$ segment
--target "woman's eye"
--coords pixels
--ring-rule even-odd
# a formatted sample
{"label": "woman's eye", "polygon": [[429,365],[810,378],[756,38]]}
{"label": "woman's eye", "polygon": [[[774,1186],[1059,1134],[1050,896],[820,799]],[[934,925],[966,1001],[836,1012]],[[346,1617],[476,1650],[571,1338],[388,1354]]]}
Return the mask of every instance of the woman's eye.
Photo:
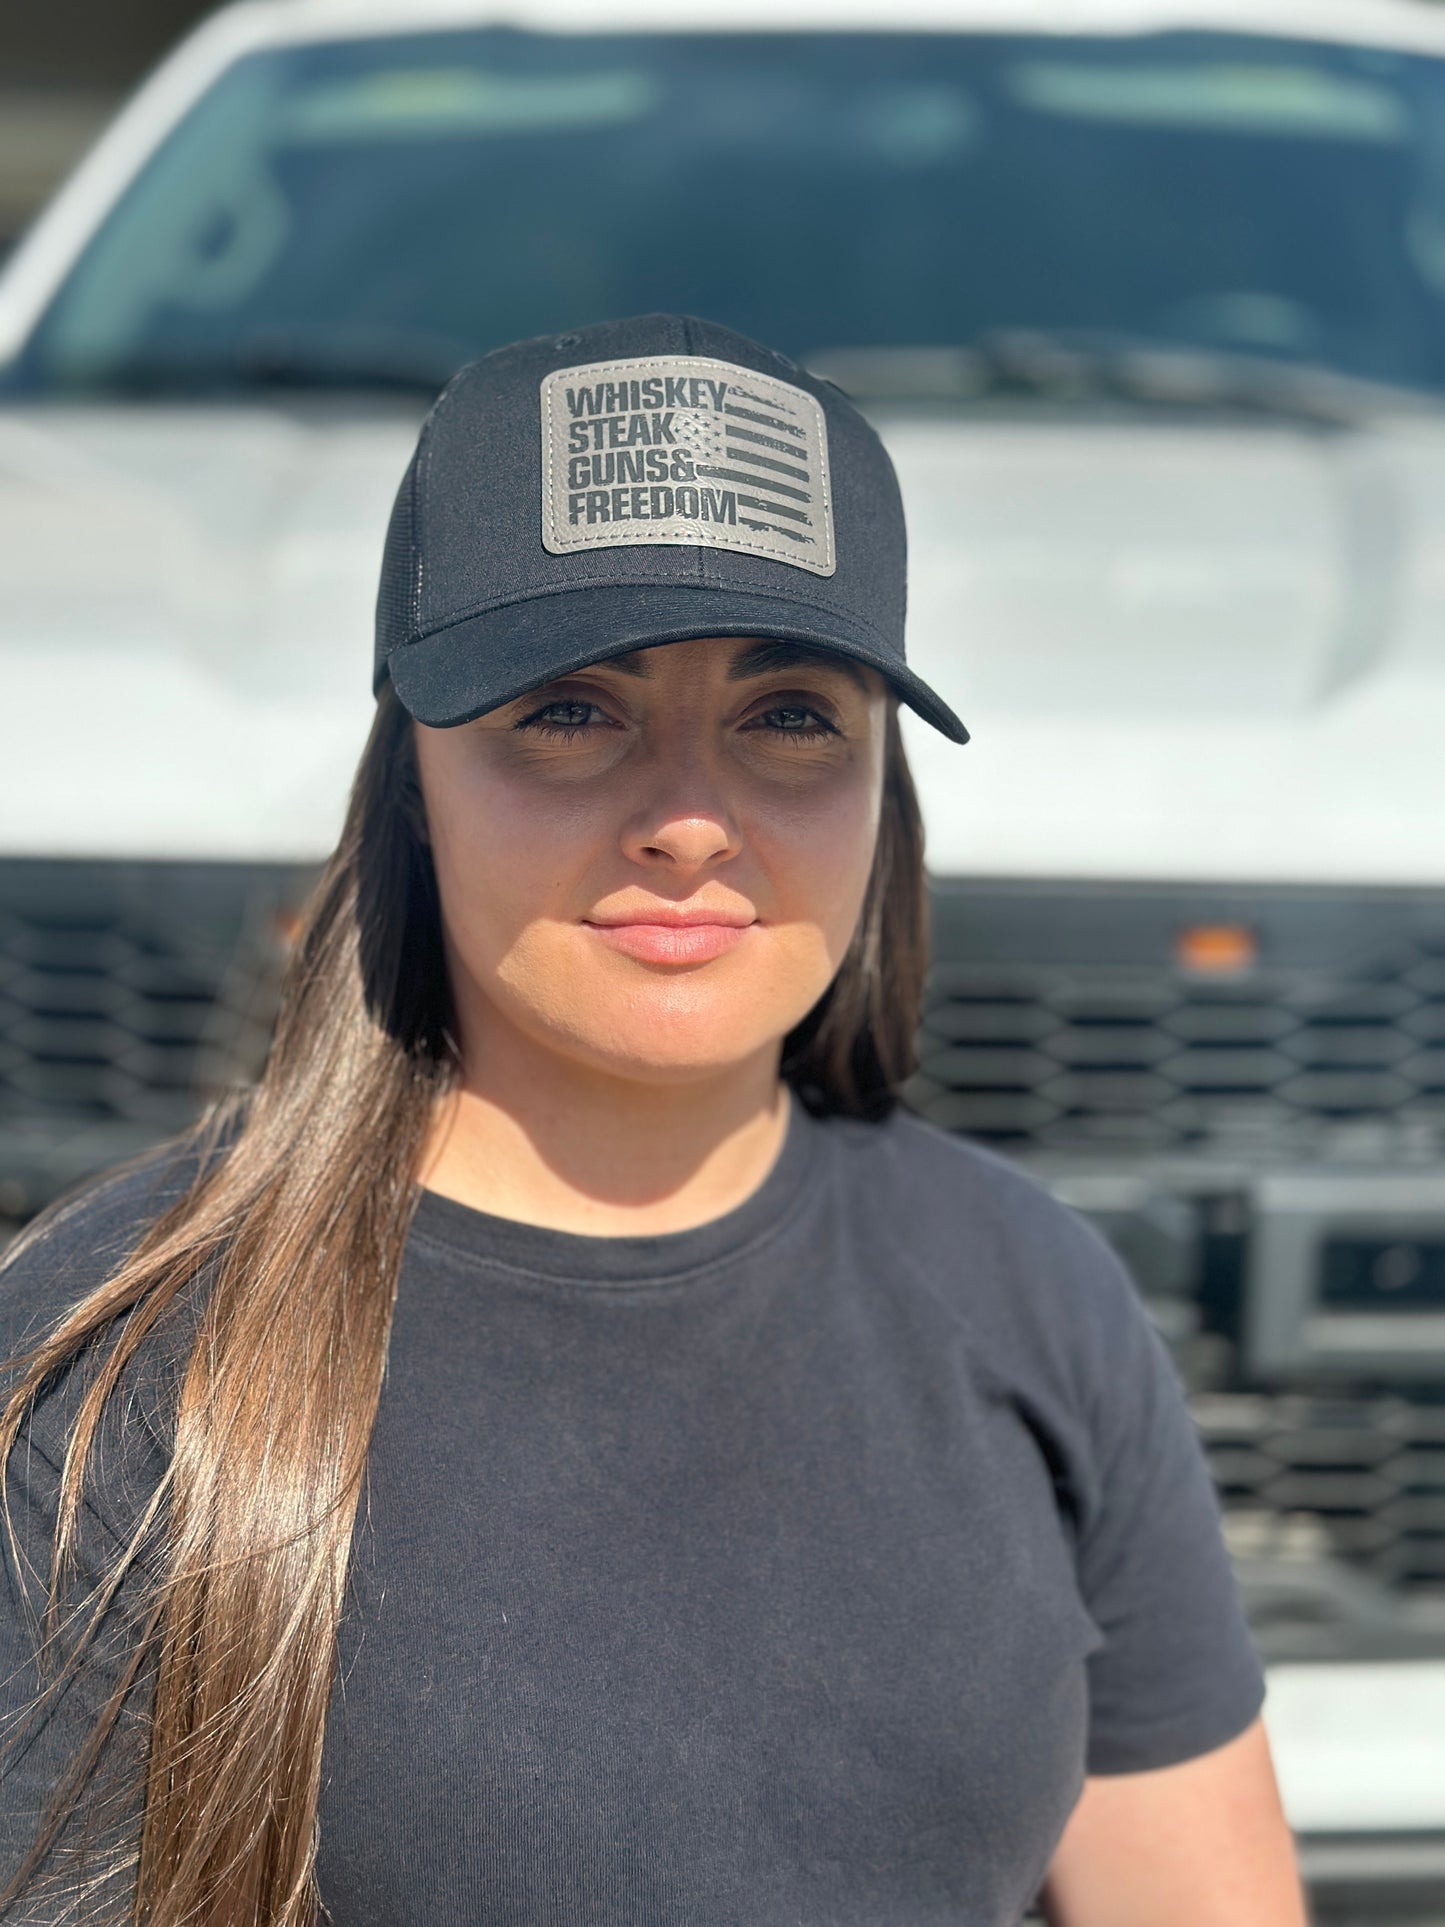
{"label": "woman's eye", "polygon": [[755,721],[769,732],[795,739],[814,740],[838,733],[836,727],[816,709],[800,704],[779,704],[761,714]]}
{"label": "woman's eye", "polygon": [[554,738],[569,739],[587,731],[591,717],[602,713],[596,704],[578,699],[559,699],[545,705],[517,722],[514,727]]}

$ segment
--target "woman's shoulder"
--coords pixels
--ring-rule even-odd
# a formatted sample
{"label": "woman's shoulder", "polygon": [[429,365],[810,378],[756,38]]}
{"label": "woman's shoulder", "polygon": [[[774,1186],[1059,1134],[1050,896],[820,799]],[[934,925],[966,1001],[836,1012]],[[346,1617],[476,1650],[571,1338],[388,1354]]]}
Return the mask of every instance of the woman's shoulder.
{"label": "woman's shoulder", "polygon": [[0,1255],[0,1362],[29,1346],[69,1310],[105,1282],[132,1253],[154,1221],[185,1194],[201,1169],[205,1155],[187,1136],[168,1139],[133,1158],[92,1175],[48,1205]]}
{"label": "woman's shoulder", "polygon": [[880,1123],[832,1120],[839,1159],[847,1165],[849,1187],[859,1187],[870,1211],[896,1211],[915,1237],[932,1233],[951,1239],[964,1234],[975,1249],[985,1246],[1001,1260],[1011,1251],[1075,1251],[1082,1257],[1095,1255],[1102,1241],[1086,1220],[1051,1191],[1039,1176],[977,1141],[947,1131],[899,1107]]}
{"label": "woman's shoulder", "polygon": [[[0,1257],[0,1403],[19,1384],[26,1354],[83,1301],[113,1277],[164,1211],[184,1197],[215,1151],[215,1140],[189,1134],[162,1142],[138,1157],[100,1172],[49,1206]],[[86,1503],[120,1542],[145,1503],[173,1451],[175,1407],[202,1298],[185,1286],[122,1369],[114,1394],[107,1399],[89,1456]],[[54,1488],[86,1395],[130,1316],[122,1310],[48,1375],[25,1410],[15,1448],[26,1464],[30,1503],[44,1508],[46,1481]]]}
{"label": "woman's shoulder", "polygon": [[1047,1188],[1041,1177],[976,1141],[950,1133],[899,1108],[881,1123],[840,1122],[834,1132],[843,1207],[852,1217],[855,1237],[887,1257],[893,1276],[908,1276],[970,1327],[991,1354],[1056,1368],[1074,1387],[1105,1369],[1109,1352],[1148,1322],[1142,1299],[1118,1255],[1096,1227]]}

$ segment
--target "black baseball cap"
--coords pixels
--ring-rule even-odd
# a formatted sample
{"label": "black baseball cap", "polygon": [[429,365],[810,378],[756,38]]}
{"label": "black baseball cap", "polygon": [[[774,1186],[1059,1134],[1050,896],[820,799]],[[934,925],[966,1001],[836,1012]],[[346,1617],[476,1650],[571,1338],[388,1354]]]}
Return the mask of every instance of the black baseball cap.
{"label": "black baseball cap", "polygon": [[839,387],[758,342],[700,317],[657,312],[514,342],[460,368],[432,405],[397,495],[386,540],[378,599],[373,690],[389,675],[405,708],[424,725],[462,724],[557,677],[633,649],[696,636],[753,635],[822,647],[874,667],[923,718],[959,743],[969,736],[956,714],[905,663],[906,529],[895,471],[879,437]]}

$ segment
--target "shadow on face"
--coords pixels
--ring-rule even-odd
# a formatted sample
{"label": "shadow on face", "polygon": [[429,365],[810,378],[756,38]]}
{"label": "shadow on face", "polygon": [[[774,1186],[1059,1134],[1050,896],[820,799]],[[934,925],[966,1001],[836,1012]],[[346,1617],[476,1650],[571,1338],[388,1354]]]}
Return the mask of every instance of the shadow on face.
{"label": "shadow on face", "polygon": [[845,953],[864,899],[878,829],[889,691],[876,671],[833,653],[755,638],[705,638],[648,647],[562,677],[487,715],[447,730],[413,725],[463,1057],[469,1066],[500,1049],[514,1057],[543,1052],[633,1080],[689,1079],[771,1056],[826,989]]}

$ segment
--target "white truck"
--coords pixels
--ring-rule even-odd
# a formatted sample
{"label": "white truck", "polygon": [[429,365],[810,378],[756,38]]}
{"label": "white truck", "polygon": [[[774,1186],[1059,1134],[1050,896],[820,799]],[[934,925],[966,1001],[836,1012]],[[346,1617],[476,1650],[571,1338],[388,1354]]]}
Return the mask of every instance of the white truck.
{"label": "white truck", "polygon": [[960,754],[905,718],[928,834],[936,952],[914,1104],[1030,1165],[1116,1239],[1187,1381],[1271,1685],[1265,1719],[1320,1920],[1445,1921],[1445,10],[1409,0],[435,0],[247,0],[205,21],[131,100],[24,239],[0,281],[0,1214],[20,1219],[62,1185],[181,1122],[214,1082],[250,1073],[262,1052],[288,920],[334,836],[368,719],[371,610],[386,512],[425,405],[455,365],[503,341],[609,315],[678,308],[725,320],[835,377],[874,418],[900,470],[912,541],[909,657],[966,717],[975,740]]}

